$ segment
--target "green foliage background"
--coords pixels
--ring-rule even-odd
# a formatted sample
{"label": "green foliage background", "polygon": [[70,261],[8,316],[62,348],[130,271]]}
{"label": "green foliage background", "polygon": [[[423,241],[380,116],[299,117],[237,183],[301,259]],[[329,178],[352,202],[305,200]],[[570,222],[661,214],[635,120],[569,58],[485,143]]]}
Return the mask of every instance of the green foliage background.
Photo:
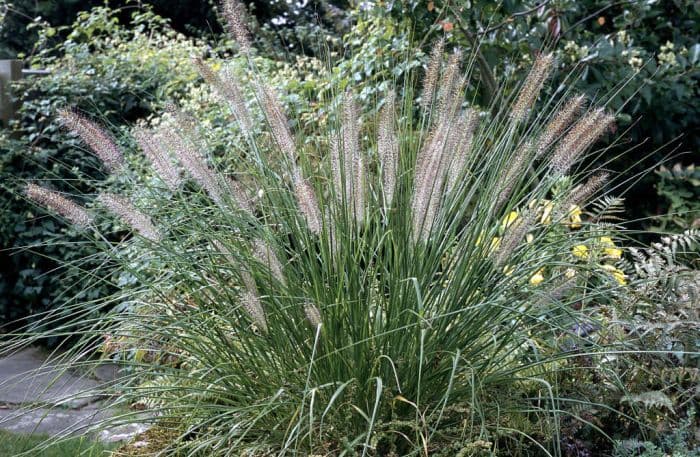
{"label": "green foliage background", "polygon": [[0,215],[0,242],[4,248],[0,252],[0,321],[7,322],[53,308],[72,300],[81,300],[87,304],[110,289],[107,285],[86,289],[80,283],[87,273],[100,267],[100,259],[93,258],[94,248],[83,247],[73,229],[35,212],[26,202],[18,190],[25,180],[38,180],[61,191],[90,193],[95,191],[95,180],[103,177],[98,160],[60,126],[55,117],[57,109],[70,106],[107,123],[118,137],[124,127],[160,108],[165,100],[178,97],[197,78],[189,63],[190,54],[201,52],[203,45],[178,34],[167,27],[167,21],[147,12],[135,12],[129,30],[118,22],[118,12],[99,6],[90,13],[81,13],[60,48],[46,47],[34,60],[34,64],[51,71],[51,76],[24,79],[14,89],[15,96],[23,101],[21,109],[9,129],[0,131],[0,200],[2,204]]}

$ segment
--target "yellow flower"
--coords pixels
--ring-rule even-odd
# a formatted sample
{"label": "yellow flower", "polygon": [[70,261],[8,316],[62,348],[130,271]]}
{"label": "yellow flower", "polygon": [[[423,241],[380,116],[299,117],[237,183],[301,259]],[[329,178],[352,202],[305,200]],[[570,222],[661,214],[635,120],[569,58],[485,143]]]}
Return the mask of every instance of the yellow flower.
{"label": "yellow flower", "polygon": [[564,274],[567,279],[569,279],[573,278],[576,274],[576,273],[575,269],[571,268],[567,268]]}
{"label": "yellow flower", "polygon": [[601,244],[602,245],[608,247],[615,247],[615,243],[613,241],[610,237],[604,236],[606,237],[599,237],[599,241]]}
{"label": "yellow flower", "polygon": [[622,249],[617,248],[613,240],[609,237],[600,237],[599,241],[603,248],[603,254],[607,257],[614,259],[620,259],[622,256]]}
{"label": "yellow flower", "polygon": [[602,269],[609,272],[617,282],[621,285],[626,285],[627,283],[626,277],[625,273],[621,270],[617,268],[612,265],[602,265]]}
{"label": "yellow flower", "polygon": [[543,277],[544,269],[541,269],[533,275],[530,279],[529,281],[531,285],[537,286],[538,285],[544,281],[544,275]]}
{"label": "yellow flower", "polygon": [[[493,237],[491,241],[490,248],[490,252],[494,251],[499,247],[500,243],[500,238],[498,237]],[[476,246],[480,246],[482,242],[483,238],[483,231],[477,239],[475,243]]]}
{"label": "yellow flower", "polygon": [[581,208],[577,205],[572,205],[569,213],[569,217],[570,223],[568,224],[571,229],[576,229],[581,227],[581,217],[582,212]]}
{"label": "yellow flower", "polygon": [[577,245],[573,247],[572,252],[572,254],[576,257],[584,259],[588,258],[589,253],[589,249],[586,245],[580,244],[582,245]]}
{"label": "yellow flower", "polygon": [[508,215],[505,216],[502,222],[501,226],[502,230],[505,230],[518,220],[519,216],[517,211],[510,211]]}
{"label": "yellow flower", "polygon": [[551,201],[547,200],[543,200],[544,203],[542,216],[541,219],[541,223],[545,225],[547,225],[551,223],[551,214],[554,207],[554,205]]}
{"label": "yellow flower", "polygon": [[622,250],[618,248],[604,248],[604,255],[610,258],[615,259],[620,259],[622,255]]}

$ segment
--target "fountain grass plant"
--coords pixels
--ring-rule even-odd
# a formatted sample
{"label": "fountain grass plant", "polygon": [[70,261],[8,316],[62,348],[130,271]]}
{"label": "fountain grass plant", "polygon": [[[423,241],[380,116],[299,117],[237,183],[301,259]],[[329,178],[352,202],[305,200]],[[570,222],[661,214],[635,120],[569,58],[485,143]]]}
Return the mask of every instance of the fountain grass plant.
{"label": "fountain grass plant", "polygon": [[[87,327],[76,355],[98,349],[124,366],[117,403],[148,410],[152,420],[174,433],[161,455],[386,455],[561,455],[561,418],[584,420],[575,413],[588,399],[563,397],[558,385],[582,354],[600,360],[607,349],[604,322],[596,304],[614,302],[627,288],[628,275],[616,263],[622,256],[619,227],[604,221],[605,204],[591,205],[610,177],[579,165],[592,146],[611,129],[615,117],[576,95],[540,96],[554,65],[550,54],[542,53],[514,94],[484,113],[464,99],[473,58],[454,51],[444,62],[444,42],[436,44],[419,94],[410,79],[386,94],[376,115],[365,114],[354,100],[351,87],[336,93],[335,122],[313,144],[296,138],[275,93],[251,67],[253,90],[266,123],[260,127],[239,83],[196,61],[202,75],[218,92],[245,135],[235,173],[225,173],[212,164],[196,120],[172,107],[173,126],[156,130],[140,129],[135,137],[157,178],[130,183],[129,164],[113,139],[91,120],[68,110],[61,114],[67,126],[80,135],[123,187],[139,195],[138,201],[113,190],[98,195],[91,210],[32,182],[26,196],[70,222],[85,227],[85,236],[104,248],[106,263],[138,280],[105,303],[122,305]],[[224,14],[244,56],[253,54],[238,2],[227,1]],[[106,213],[116,217],[134,234],[115,242],[98,229]],[[108,423],[145,420],[140,411],[112,418]]]}

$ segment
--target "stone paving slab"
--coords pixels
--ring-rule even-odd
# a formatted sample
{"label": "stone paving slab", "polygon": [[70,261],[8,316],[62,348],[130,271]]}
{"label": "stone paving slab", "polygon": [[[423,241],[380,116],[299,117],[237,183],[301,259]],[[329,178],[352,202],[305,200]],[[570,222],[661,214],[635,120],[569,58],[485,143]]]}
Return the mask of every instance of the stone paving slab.
{"label": "stone paving slab", "polygon": [[[119,414],[117,410],[111,408],[103,401],[99,401],[104,397],[103,388],[119,377],[119,368],[113,364],[106,364],[99,367],[87,376],[54,364],[47,363],[47,356],[40,348],[27,348],[0,359],[0,429],[15,433],[30,434],[35,433],[53,436],[82,435],[86,433],[93,427]],[[104,427],[92,437],[104,442],[114,442],[128,440],[148,429],[148,425],[138,422],[140,418],[135,418],[131,424]],[[143,421],[148,422],[148,415],[143,413]]]}
{"label": "stone paving slab", "polygon": [[31,434],[29,433],[46,434],[51,436],[80,435],[85,433],[89,427],[109,417],[113,413],[108,410],[83,410],[52,408],[39,408],[30,410],[0,409],[0,428],[13,433]]}
{"label": "stone paving slab", "polygon": [[0,429],[14,433],[27,434],[42,434],[52,436],[81,436],[90,431],[93,427],[97,428],[94,438],[106,443],[126,441],[145,431],[151,426],[145,423],[138,423],[110,426],[102,428],[100,423],[118,414],[117,410],[109,409],[86,409],[35,408],[27,410],[15,409],[0,409]]}
{"label": "stone paving slab", "polygon": [[39,348],[28,348],[4,358],[0,359],[0,403],[5,404],[45,403],[52,405],[60,404],[74,408],[79,408],[97,400],[100,382],[89,378],[83,375],[77,375],[63,367],[47,364],[46,358]]}

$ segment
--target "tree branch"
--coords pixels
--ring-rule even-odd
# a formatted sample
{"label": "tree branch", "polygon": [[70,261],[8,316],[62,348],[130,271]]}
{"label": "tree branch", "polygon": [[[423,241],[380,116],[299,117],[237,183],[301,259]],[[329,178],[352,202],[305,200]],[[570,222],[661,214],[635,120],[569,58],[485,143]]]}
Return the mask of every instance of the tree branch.
{"label": "tree branch", "polygon": [[480,44],[475,35],[473,35],[463,23],[461,16],[453,10],[458,28],[471,43],[474,50],[477,63],[479,67],[482,81],[486,90],[486,98],[489,104],[493,103],[498,90],[496,81],[492,71],[480,48]]}
{"label": "tree branch", "polygon": [[552,0],[545,0],[540,3],[534,7],[527,10],[511,14],[507,19],[496,25],[479,32],[480,35],[484,35],[495,31],[512,22],[515,18],[525,16],[530,14],[547,5]]}

